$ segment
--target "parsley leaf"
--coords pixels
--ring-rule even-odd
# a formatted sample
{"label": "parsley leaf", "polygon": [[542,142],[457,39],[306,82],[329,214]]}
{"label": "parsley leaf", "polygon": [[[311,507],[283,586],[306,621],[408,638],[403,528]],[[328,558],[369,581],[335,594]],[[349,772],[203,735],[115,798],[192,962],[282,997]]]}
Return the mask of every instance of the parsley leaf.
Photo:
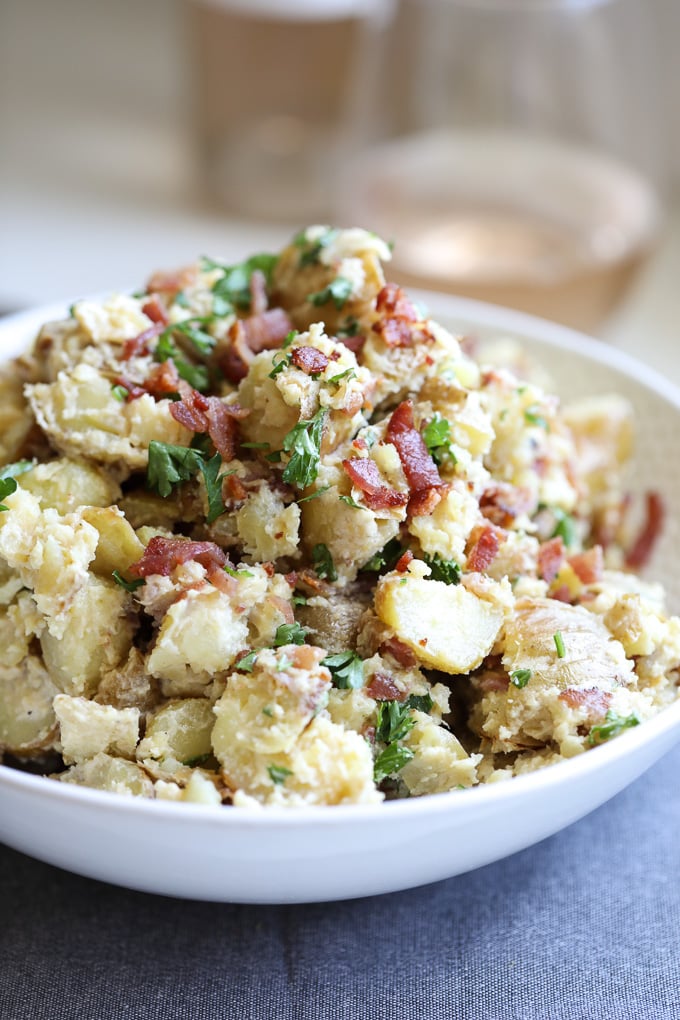
{"label": "parsley leaf", "polygon": [[144,578],[139,578],[128,582],[117,569],[112,572],[112,577],[118,585],[128,592],[132,593],[145,584]]}
{"label": "parsley leaf", "polygon": [[549,431],[549,424],[545,417],[540,412],[540,410],[537,405],[532,405],[524,410],[524,415],[525,421],[529,424],[535,425]]}
{"label": "parsley leaf", "polygon": [[201,468],[204,462],[200,451],[190,448],[163,443],[156,441],[150,441],[148,453],[147,484],[149,488],[157,491],[160,496],[165,497],[169,496],[174,486],[187,481],[194,477]]}
{"label": "parsley leaf", "polygon": [[434,416],[422,432],[422,437],[435,463],[439,465],[447,458],[456,463],[456,458],[451,447],[451,427],[449,421],[436,411]]}
{"label": "parsley leaf", "polygon": [[576,523],[573,517],[558,508],[552,509],[556,520],[556,525],[551,537],[561,537],[565,545],[569,547],[575,544],[577,537],[577,530]]}
{"label": "parsley leaf", "polygon": [[414,727],[415,721],[411,716],[411,707],[408,702],[401,702],[394,700],[379,702],[376,714],[376,739],[387,744],[402,740]]}
{"label": "parsley leaf", "polygon": [[353,286],[352,281],[342,276],[337,276],[333,281],[320,291],[307,295],[307,300],[315,306],[321,306],[333,301],[337,310],[341,309],[351,295],[353,290]]}
{"label": "parsley leaf", "polygon": [[216,339],[212,335],[192,324],[192,320],[188,320],[171,325],[170,330],[179,332],[186,336],[193,344],[200,353],[207,356],[211,353],[216,343]]}
{"label": "parsley leaf", "polygon": [[431,577],[433,580],[442,581],[447,584],[457,585],[460,581],[461,577],[461,566],[452,560],[444,560],[438,553],[431,557],[425,554],[423,558],[431,569]]}
{"label": "parsley leaf", "polygon": [[234,664],[234,668],[246,672],[252,672],[258,652],[254,650],[244,656]]}
{"label": "parsley leaf", "polygon": [[194,365],[183,357],[179,349],[168,334],[164,332],[159,338],[154,354],[155,360],[161,363],[167,360],[172,359],[179,376],[195,389],[204,392],[209,388],[210,381],[208,369],[203,365]]}
{"label": "parsley leaf", "polygon": [[388,777],[400,771],[407,763],[413,759],[415,753],[408,747],[395,743],[387,746],[379,755],[376,759],[374,765],[374,781],[378,784]]}
{"label": "parsley leaf", "polygon": [[356,317],[351,317],[351,316],[346,319],[342,328],[336,331],[336,335],[338,338],[358,336],[359,331],[359,323]]}
{"label": "parsley leaf", "polygon": [[32,461],[24,460],[0,467],[0,512],[7,511],[9,508],[1,502],[8,496],[12,494],[16,491],[18,486],[15,479],[17,475],[21,475],[33,467]]}
{"label": "parsley leaf", "polygon": [[338,229],[329,227],[317,238],[313,240],[308,239],[306,231],[300,232],[294,239],[294,244],[302,250],[300,255],[298,264],[300,268],[318,263],[321,250],[331,244],[339,232]]}
{"label": "parsley leaf", "polygon": [[330,489],[330,485],[326,485],[319,488],[310,494],[306,496],[302,497],[297,500],[298,503],[308,502],[321,496]]}
{"label": "parsley leaf", "polygon": [[121,402],[125,403],[129,395],[128,389],[122,385],[118,384],[112,386],[111,391],[113,396]]}
{"label": "parsley leaf", "polygon": [[305,643],[306,637],[306,629],[297,622],[290,624],[282,624],[277,628],[274,639],[274,647],[280,647],[284,645],[291,644],[301,645]]}
{"label": "parsley leaf", "polygon": [[520,689],[525,687],[531,678],[533,672],[529,669],[518,669],[510,673],[510,682],[516,687]]}
{"label": "parsley leaf", "polygon": [[359,569],[363,572],[380,572],[383,568],[386,570],[391,570],[402,555],[407,549],[401,544],[397,538],[392,538],[384,547],[381,551],[376,554]]}
{"label": "parsley leaf", "polygon": [[327,546],[323,543],[319,543],[312,548],[312,560],[314,568],[319,578],[324,578],[331,582],[336,581],[338,575],[330,552]]}
{"label": "parsley leaf", "polygon": [[560,658],[564,658],[566,652],[563,637],[560,631],[558,631],[553,635],[553,639],[555,644],[557,655]]}
{"label": "parsley leaf", "polygon": [[434,706],[434,702],[429,693],[422,695],[417,695],[413,694],[408,697],[406,701],[406,705],[415,710],[429,714]]}
{"label": "parsley leaf", "polygon": [[212,457],[206,462],[202,458],[199,467],[204,480],[208,499],[208,514],[206,518],[206,523],[211,524],[227,510],[222,497],[222,480],[234,471],[224,472],[220,475],[219,471],[223,460],[218,452]]}
{"label": "parsley leaf", "polygon": [[296,484],[301,488],[307,488],[317,477],[324,426],[327,412],[322,408],[309,420],[302,420],[289,431],[283,441],[283,450],[291,455],[283,473],[283,481],[292,484]]}
{"label": "parsley leaf", "polygon": [[277,376],[291,365],[291,354],[286,354],[277,361],[275,359],[276,355],[272,360],[273,367],[271,371],[267,376],[271,379],[275,379]]}
{"label": "parsley leaf", "polygon": [[629,716],[625,717],[620,716],[615,712],[609,709],[606,714],[604,723],[592,727],[589,733],[588,739],[588,743],[592,746],[602,743],[618,735],[625,729],[634,727],[640,724],[640,719],[634,713]]}
{"label": "parsley leaf", "polygon": [[225,273],[213,286],[212,290],[214,295],[233,306],[246,310],[250,308],[251,304],[250,281],[254,271],[259,270],[264,273],[267,283],[270,283],[273,270],[278,260],[278,255],[263,253],[252,256],[243,262],[230,266],[225,266],[208,259],[203,258],[203,263],[206,268],[221,268]]}
{"label": "parsley leaf", "polygon": [[284,784],[286,779],[294,774],[292,771],[282,766],[277,766],[272,764],[267,767],[267,770],[271,779],[274,784],[279,785]]}
{"label": "parsley leaf", "polygon": [[363,686],[364,681],[363,666],[363,660],[356,654],[350,650],[325,657],[321,663],[329,669],[332,675],[334,687],[341,689],[357,689]]}
{"label": "parsley leaf", "polygon": [[362,506],[355,501],[351,496],[347,495],[340,495],[339,500],[345,503],[351,507],[357,509],[362,510],[366,510],[367,508]]}

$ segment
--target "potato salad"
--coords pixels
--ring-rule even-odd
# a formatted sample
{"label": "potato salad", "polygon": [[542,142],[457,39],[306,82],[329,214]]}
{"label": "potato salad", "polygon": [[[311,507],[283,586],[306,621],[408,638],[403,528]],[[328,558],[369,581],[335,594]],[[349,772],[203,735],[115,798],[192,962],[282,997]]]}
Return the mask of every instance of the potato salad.
{"label": "potato salad", "polygon": [[524,358],[484,360],[470,337],[455,337],[383,274],[391,249],[368,230],[311,226],[277,254],[257,254],[236,265],[205,258],[176,272],[156,272],[141,292],[75,302],[64,320],[45,323],[30,350],[1,370],[0,397],[0,753],[5,764],[41,773],[57,781],[148,798],[240,807],[360,804],[447,792],[499,781],[581,754],[647,719],[678,696],[680,620],[664,610],[663,590],[638,577],[661,527],[663,508],[654,492],[646,495],[646,519],[632,528],[624,476],[633,434],[630,407],[616,395],[562,405]]}

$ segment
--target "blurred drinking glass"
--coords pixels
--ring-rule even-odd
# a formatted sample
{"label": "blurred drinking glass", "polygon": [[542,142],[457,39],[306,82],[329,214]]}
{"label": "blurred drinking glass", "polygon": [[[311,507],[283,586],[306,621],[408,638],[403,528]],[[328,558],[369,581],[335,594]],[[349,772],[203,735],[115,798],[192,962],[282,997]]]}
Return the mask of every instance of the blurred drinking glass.
{"label": "blurred drinking glass", "polygon": [[522,309],[592,332],[618,304],[652,248],[659,229],[663,166],[661,121],[654,82],[656,69],[651,8],[642,0],[399,0],[387,31],[357,72],[351,143],[358,155],[344,171],[338,213],[345,220],[368,226],[395,242],[394,277],[409,285],[427,286]]}

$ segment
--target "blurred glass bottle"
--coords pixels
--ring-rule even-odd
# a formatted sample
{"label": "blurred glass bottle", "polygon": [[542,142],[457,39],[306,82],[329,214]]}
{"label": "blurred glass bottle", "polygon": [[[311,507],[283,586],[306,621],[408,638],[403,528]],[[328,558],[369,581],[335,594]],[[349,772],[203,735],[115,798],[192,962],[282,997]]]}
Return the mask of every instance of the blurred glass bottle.
{"label": "blurred glass bottle", "polygon": [[355,78],[352,144],[358,154],[342,177],[338,216],[370,227],[396,242],[394,275],[409,285],[431,286],[526,311],[594,331],[619,302],[653,246],[660,224],[660,199],[664,170],[662,124],[658,112],[653,14],[644,0],[397,0],[390,25],[372,62],[364,62]]}
{"label": "blurred glass bottle", "polygon": [[191,106],[192,132],[196,142],[199,183],[203,197],[232,213],[253,218],[301,224],[331,215],[332,199],[328,181],[339,155],[339,145],[356,53],[364,43],[366,22],[373,24],[385,9],[385,0],[186,0],[186,23],[192,58]]}

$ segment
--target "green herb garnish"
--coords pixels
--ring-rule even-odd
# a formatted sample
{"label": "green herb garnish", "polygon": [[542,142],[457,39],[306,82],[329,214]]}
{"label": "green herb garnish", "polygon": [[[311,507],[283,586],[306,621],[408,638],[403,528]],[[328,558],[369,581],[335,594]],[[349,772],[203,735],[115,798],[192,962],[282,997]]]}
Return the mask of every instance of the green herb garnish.
{"label": "green herb garnish", "polygon": [[250,283],[253,272],[259,270],[264,273],[267,284],[270,285],[273,270],[278,260],[278,255],[263,253],[252,256],[243,262],[230,266],[225,266],[210,259],[204,258],[203,263],[204,268],[211,269],[218,268],[223,270],[224,275],[216,281],[212,288],[214,295],[233,306],[246,310],[251,307],[251,298]]}
{"label": "green herb garnish", "polygon": [[516,687],[520,689],[525,687],[531,678],[533,672],[529,669],[518,669],[510,673],[510,682]]}
{"label": "green herb garnish", "polygon": [[268,773],[273,783],[277,785],[281,785],[285,783],[285,780],[293,774],[293,772],[285,767],[273,765],[269,765],[267,768]]}
{"label": "green herb garnish", "polygon": [[549,432],[549,424],[545,417],[540,413],[540,409],[536,405],[532,405],[524,410],[524,417],[526,422],[533,425],[539,426]]}
{"label": "green herb garnish", "polygon": [[0,512],[8,511],[10,509],[1,502],[3,500],[17,490],[16,476],[20,475],[33,468],[33,462],[28,460],[24,460],[3,466],[0,470]]}
{"label": "green herb garnish", "polygon": [[413,694],[408,697],[405,703],[409,708],[429,714],[433,708],[434,702],[430,695],[427,693],[423,695],[417,695]]}
{"label": "green herb garnish", "polygon": [[116,583],[125,590],[131,594],[145,584],[145,579],[141,578],[130,581],[128,581],[122,576],[118,570],[113,570],[112,576]]}
{"label": "green herb garnish", "polygon": [[380,552],[376,553],[369,561],[360,568],[362,572],[381,572],[383,569],[387,571],[391,570],[404,552],[406,551],[406,547],[402,546],[398,539],[394,538],[389,541]]}
{"label": "green herb garnish", "polygon": [[252,672],[258,652],[254,649],[236,662],[234,668],[241,671],[248,672]]}
{"label": "green herb garnish", "polygon": [[388,777],[397,773],[414,757],[414,752],[409,747],[395,743],[387,746],[377,757],[374,764],[374,781],[378,784]]}
{"label": "green herb garnish", "polygon": [[339,232],[337,228],[328,227],[318,238],[312,240],[308,239],[305,231],[300,232],[294,239],[294,244],[302,250],[300,255],[298,264],[300,268],[318,263],[320,254],[323,249],[332,243]]}
{"label": "green herb garnish", "polygon": [[320,291],[312,293],[307,296],[307,300],[315,306],[321,306],[333,301],[337,310],[341,309],[351,295],[353,290],[353,285],[351,281],[345,277],[341,276],[337,276],[333,281]]}
{"label": "green herb garnish", "polygon": [[411,706],[408,701],[402,702],[394,700],[379,702],[376,714],[376,739],[387,744],[402,740],[414,727],[415,721],[411,716]]}
{"label": "green herb garnish", "polygon": [[274,647],[279,647],[290,644],[301,645],[305,643],[306,637],[306,628],[302,627],[297,621],[290,624],[282,624],[277,628],[274,639]]}
{"label": "green herb garnish", "polygon": [[320,664],[327,667],[332,674],[334,687],[341,689],[357,689],[363,686],[364,679],[362,659],[355,653],[350,650],[325,657]]}
{"label": "green herb garnish", "polygon": [[317,498],[326,492],[330,490],[330,485],[326,485],[321,487],[310,494],[306,496],[302,497],[297,500],[298,503],[308,502]]}
{"label": "green herb garnish", "polygon": [[315,571],[320,578],[324,578],[331,582],[336,581],[338,575],[330,552],[327,546],[323,543],[319,543],[312,548],[312,560]]}
{"label": "green herb garnish", "polygon": [[456,458],[451,445],[451,427],[449,421],[436,411],[433,418],[423,430],[422,437],[435,463],[440,465],[447,459],[452,460],[456,464]]}
{"label": "green herb garnish", "polygon": [[561,537],[565,546],[570,547],[576,543],[577,537],[577,530],[576,523],[573,517],[556,507],[553,512],[557,522],[551,537]]}
{"label": "green herb garnish", "polygon": [[129,395],[129,390],[125,386],[118,384],[111,386],[111,391],[113,396],[121,402],[126,402]]}
{"label": "green herb garnish", "polygon": [[554,641],[558,657],[562,659],[565,655],[565,647],[563,637],[560,631],[557,631],[553,636]]}
{"label": "green herb garnish", "polygon": [[445,560],[438,553],[431,557],[426,554],[422,557],[431,570],[431,579],[441,581],[447,584],[457,585],[460,581],[461,577],[461,568],[459,564],[452,560]]}
{"label": "green herb garnish", "polygon": [[609,709],[606,714],[604,723],[592,727],[589,733],[588,739],[588,743],[592,746],[603,743],[620,734],[623,730],[634,727],[640,724],[640,719],[634,713],[626,717],[619,716],[617,713]]}
{"label": "green herb garnish", "polygon": [[283,450],[289,454],[290,458],[283,472],[283,481],[303,489],[309,486],[317,477],[320,458],[320,451],[327,411],[321,408],[312,419],[302,420],[289,431],[283,441]]}
{"label": "green herb garnish", "polygon": [[339,500],[345,503],[351,507],[357,509],[362,510],[366,510],[367,508],[357,503],[351,496],[347,495],[340,495]]}

